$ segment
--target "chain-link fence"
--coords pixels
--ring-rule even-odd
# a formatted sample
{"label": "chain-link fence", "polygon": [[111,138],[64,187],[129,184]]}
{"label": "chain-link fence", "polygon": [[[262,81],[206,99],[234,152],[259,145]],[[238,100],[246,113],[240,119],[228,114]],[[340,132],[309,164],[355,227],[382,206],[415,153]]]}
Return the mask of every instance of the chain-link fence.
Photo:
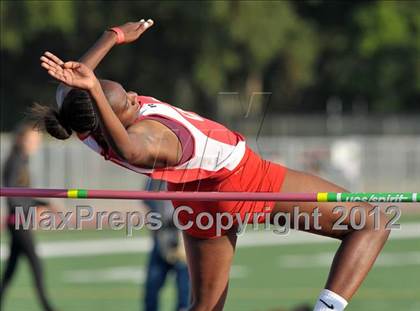
{"label": "chain-link fence", "polygon": [[[415,136],[341,136],[339,137],[260,137],[248,137],[247,142],[256,151],[265,158],[279,162],[291,168],[308,171],[326,178],[344,186],[353,191],[420,191],[420,139]],[[31,160],[32,181],[34,186],[38,187],[65,188],[69,187],[107,189],[140,189],[144,187],[145,177],[139,174],[123,169],[100,157],[75,139],[63,142],[46,139],[40,151]],[[10,149],[10,136],[5,134],[1,136],[1,161],[3,165]]]}

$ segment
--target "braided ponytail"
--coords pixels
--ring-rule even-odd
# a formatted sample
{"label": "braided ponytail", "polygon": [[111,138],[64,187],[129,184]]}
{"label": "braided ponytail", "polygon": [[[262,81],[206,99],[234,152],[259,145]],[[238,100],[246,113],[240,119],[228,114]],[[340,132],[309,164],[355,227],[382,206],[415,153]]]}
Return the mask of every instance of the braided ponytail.
{"label": "braided ponytail", "polygon": [[72,130],[63,120],[60,116],[59,112],[55,109],[51,107],[45,106],[35,103],[30,110],[31,117],[35,120],[38,128],[44,129],[52,136],[58,139],[63,140],[68,139],[72,134]]}
{"label": "braided ponytail", "polygon": [[52,136],[58,139],[63,140],[67,139],[71,136],[73,131],[80,133],[89,132],[99,129],[99,119],[95,113],[91,99],[89,95],[86,91],[78,89],[72,89],[65,97],[61,106],[60,111],[51,107],[45,106],[35,103],[30,110],[30,116],[35,119],[38,127],[44,129]]}

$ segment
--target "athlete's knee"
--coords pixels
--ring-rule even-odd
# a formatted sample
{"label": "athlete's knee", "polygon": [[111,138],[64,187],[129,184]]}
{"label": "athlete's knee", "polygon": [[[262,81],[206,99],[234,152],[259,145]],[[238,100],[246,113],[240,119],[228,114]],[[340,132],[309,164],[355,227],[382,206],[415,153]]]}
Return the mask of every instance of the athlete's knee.
{"label": "athlete's knee", "polygon": [[387,215],[378,208],[375,208],[368,204],[361,206],[359,217],[350,217],[350,232],[354,232],[358,231],[363,233],[380,239],[381,240],[387,240],[391,230],[388,229],[388,223],[389,221]]}
{"label": "athlete's knee", "polygon": [[389,223],[389,219],[387,215],[383,212],[379,210],[377,218],[373,220],[373,225],[371,225],[369,229],[374,232],[374,234],[380,238],[385,241],[387,240],[389,236],[391,231],[388,227]]}

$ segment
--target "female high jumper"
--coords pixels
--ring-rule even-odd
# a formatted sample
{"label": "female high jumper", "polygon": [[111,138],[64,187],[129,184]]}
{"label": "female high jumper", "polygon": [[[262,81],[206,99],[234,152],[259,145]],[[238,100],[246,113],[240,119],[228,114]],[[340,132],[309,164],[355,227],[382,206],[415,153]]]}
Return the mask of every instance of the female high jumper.
{"label": "female high jumper", "polygon": [[[98,80],[93,71],[114,45],[136,41],[153,24],[152,20],[142,20],[106,30],[92,48],[78,61],[64,62],[48,51],[41,58],[41,66],[54,78],[62,83],[56,91],[58,109],[36,106],[33,112],[53,137],[60,139],[68,139],[74,131],[82,141],[105,158],[128,169],[167,181],[169,191],[184,191],[295,192],[347,192],[342,188],[317,177],[287,168],[261,158],[247,146],[243,136],[215,122],[147,96],[140,96],[133,92],[128,92],[117,82],[106,80]],[[319,227],[311,217],[309,232],[342,240],[335,255],[325,287],[318,297],[314,310],[343,310],[367,275],[389,235],[384,214],[379,214],[379,223],[368,213],[373,207],[366,203],[358,203],[367,216],[365,226],[360,229],[335,230],[333,226],[340,215],[332,211],[334,205],[330,203],[292,202],[191,202],[173,201],[174,207],[186,206],[192,209],[179,212],[179,222],[186,225],[193,223],[184,232],[184,236],[192,285],[192,304],[190,310],[222,310],[227,296],[230,267],[235,250],[237,236],[235,227],[218,233],[214,225],[206,229],[199,226],[195,216],[202,212],[206,212],[214,216],[218,213],[238,214],[246,221],[246,213],[269,213],[269,218],[273,223],[281,213],[289,213],[293,221],[294,206],[299,206],[299,212],[311,214],[317,206],[320,212]],[[303,216],[295,223],[291,222],[292,228],[303,230]],[[347,213],[356,203],[341,203]],[[341,224],[350,225],[350,220],[347,216]],[[263,222],[264,216],[257,219]]]}

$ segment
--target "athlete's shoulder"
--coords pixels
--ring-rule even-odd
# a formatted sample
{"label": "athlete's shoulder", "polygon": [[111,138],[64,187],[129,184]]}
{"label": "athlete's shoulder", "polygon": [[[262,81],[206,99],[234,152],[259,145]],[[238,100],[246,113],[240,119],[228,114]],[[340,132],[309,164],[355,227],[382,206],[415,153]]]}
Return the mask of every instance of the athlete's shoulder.
{"label": "athlete's shoulder", "polygon": [[156,97],[140,95],[137,97],[139,102],[142,104],[168,104],[164,102],[155,98]]}
{"label": "athlete's shoulder", "polygon": [[164,108],[168,109],[169,108],[175,109],[173,108],[176,108],[166,102],[158,99],[154,97],[150,96],[138,96],[137,100],[141,106],[141,109],[142,111],[151,109],[156,108],[160,109]]}

